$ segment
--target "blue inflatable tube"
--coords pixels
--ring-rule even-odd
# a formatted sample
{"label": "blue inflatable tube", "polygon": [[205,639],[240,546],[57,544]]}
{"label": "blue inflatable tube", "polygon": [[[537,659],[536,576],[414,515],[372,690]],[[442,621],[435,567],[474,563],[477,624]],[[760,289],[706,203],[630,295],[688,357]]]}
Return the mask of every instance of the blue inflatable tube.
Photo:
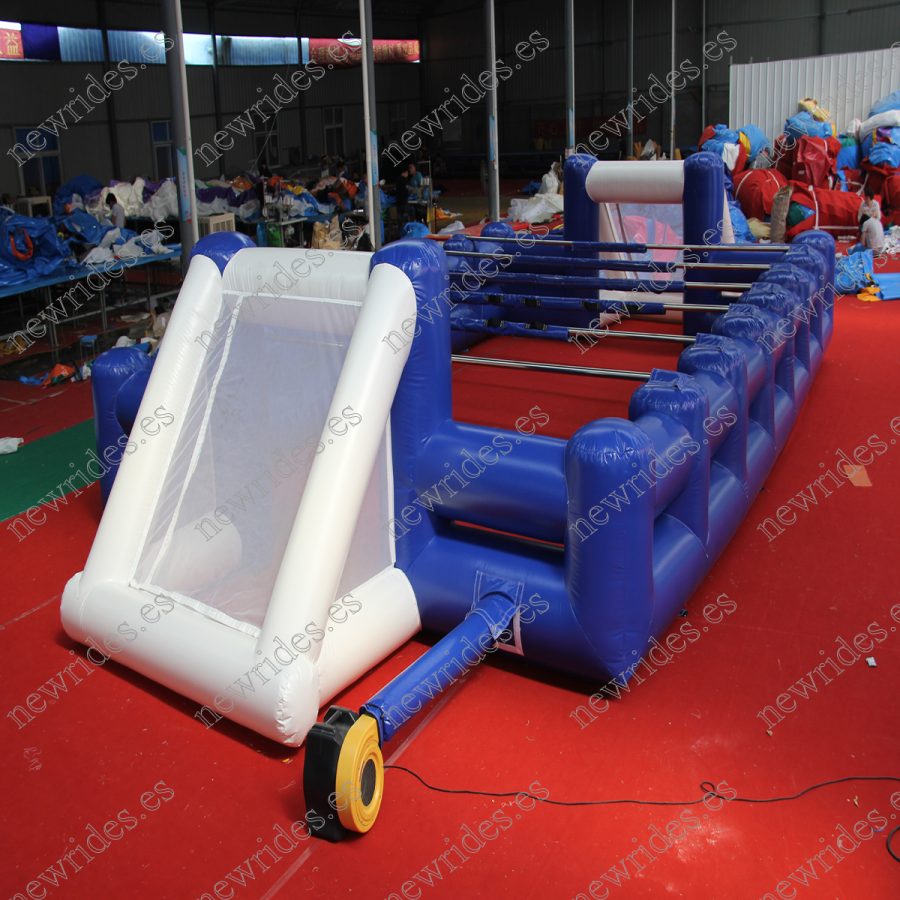
{"label": "blue inflatable tube", "polygon": [[483,660],[503,634],[517,609],[515,599],[506,592],[508,585],[495,585],[477,601],[461,621],[428,651],[364,704],[362,711],[372,716],[377,722],[381,742],[389,741],[400,728],[468,670]]}

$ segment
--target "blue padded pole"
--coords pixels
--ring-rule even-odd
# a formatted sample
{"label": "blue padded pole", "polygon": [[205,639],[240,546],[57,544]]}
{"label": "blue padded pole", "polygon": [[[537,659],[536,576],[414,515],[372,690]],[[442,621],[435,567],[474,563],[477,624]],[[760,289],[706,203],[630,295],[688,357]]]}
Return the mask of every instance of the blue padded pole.
{"label": "blue padded pole", "polygon": [[[482,304],[486,302],[503,306],[519,306],[561,310],[586,309],[591,311],[648,314],[665,314],[667,309],[682,308],[682,304],[670,304],[653,301],[618,299],[594,299],[511,293],[500,293],[488,289],[468,292],[465,298],[460,298],[456,303],[465,303]],[[717,306],[715,311],[725,311],[727,306]]]}
{"label": "blue padded pole", "polygon": [[552,266],[556,268],[589,269],[595,270],[676,273],[686,269],[698,269],[732,271],[764,271],[770,269],[770,263],[728,262],[659,262],[651,260],[630,260],[596,259],[562,255],[554,256],[531,255],[519,252],[501,252],[492,253],[464,250],[455,250],[447,249],[447,255],[457,257],[511,260],[518,265]]}
{"label": "blue padded pole", "polygon": [[574,153],[567,158],[564,165],[564,237],[567,241],[580,242],[572,245],[584,250],[598,250],[602,248],[591,246],[600,234],[599,216],[599,206],[587,195],[586,182],[590,169],[598,162],[595,156],[583,153]]}
{"label": "blue padded pole", "polygon": [[[690,250],[701,252],[712,250],[734,252],[760,252],[768,254],[788,250],[793,245],[785,244],[726,244],[713,247],[705,243],[671,243],[655,242],[649,243],[605,242],[589,240],[574,240],[557,238],[554,233],[547,235],[519,230],[514,236],[492,236],[433,235],[432,239],[439,241],[457,241],[461,239],[474,241],[511,242],[519,244],[521,248],[528,249],[542,243],[554,248],[573,248],[584,251],[634,253],[645,253],[651,250]],[[819,234],[822,232],[806,232],[806,234]]]}
{"label": "blue padded pole", "polygon": [[[685,244],[712,248],[721,245],[722,239],[724,192],[724,165],[720,157],[708,152],[698,152],[684,161],[683,210],[683,237]],[[710,273],[698,272],[694,277],[700,284],[696,290],[688,290],[685,295],[685,304],[709,304],[719,299],[712,288],[703,289],[703,283],[718,280]],[[709,330],[713,321],[708,315],[687,313],[684,322],[685,333],[692,334]],[[708,261],[711,257],[701,252],[699,261]]]}
{"label": "blue padded pole", "polygon": [[363,705],[362,710],[376,719],[382,744],[391,739],[398,730],[469,669],[481,662],[511,621],[517,609],[516,602],[504,591],[497,590],[482,596],[459,624],[449,632],[436,644]]}
{"label": "blue padded pole", "polygon": [[[686,284],[680,280],[628,279],[572,277],[574,276],[530,273],[497,273],[485,279],[491,284],[498,283],[555,285],[562,287],[593,288],[626,291],[642,291],[658,293],[667,292],[682,292]],[[750,285],[726,285],[724,289],[746,289]],[[450,272],[451,281],[457,280],[461,274],[456,272]]]}
{"label": "blue padded pole", "polygon": [[581,328],[576,326],[550,324],[539,322],[525,322],[467,317],[460,316],[454,322],[455,327],[465,331],[497,335],[541,338],[551,340],[569,341],[580,335],[587,335],[598,340],[611,338],[632,339],[640,339],[670,343],[689,344],[695,341],[694,337],[675,334],[644,332],[635,332],[630,330]]}

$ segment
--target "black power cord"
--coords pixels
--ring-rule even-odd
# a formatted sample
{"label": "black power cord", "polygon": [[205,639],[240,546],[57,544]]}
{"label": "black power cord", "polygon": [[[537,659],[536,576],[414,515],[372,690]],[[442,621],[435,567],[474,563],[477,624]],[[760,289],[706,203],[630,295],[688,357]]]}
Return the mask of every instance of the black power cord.
{"label": "black power cord", "polygon": [[887,836],[886,843],[887,850],[891,857],[898,862],[900,862],[900,856],[892,849],[892,840],[895,834],[897,834],[900,830],[900,826],[896,826]]}
{"label": "black power cord", "polygon": [[[540,797],[525,791],[490,791],[444,788],[430,784],[421,775],[409,768],[395,764],[386,764],[383,768],[404,772],[411,776],[427,789],[439,793],[498,798],[525,796],[543,804],[565,807],[620,805],[624,804],[648,806],[689,806],[701,804],[714,797],[731,803],[765,804],[793,801],[822,788],[848,782],[900,782],[900,776],[876,775],[852,775],[813,784],[792,795],[757,798],[739,797],[727,797],[717,792],[715,785],[709,781],[702,781],[699,786],[703,793],[701,797],[684,801],[668,800],[646,800],[630,798],[595,800],[558,800]],[[892,839],[900,830],[899,825],[887,834],[886,849],[892,858],[900,863],[900,857],[892,847]]]}

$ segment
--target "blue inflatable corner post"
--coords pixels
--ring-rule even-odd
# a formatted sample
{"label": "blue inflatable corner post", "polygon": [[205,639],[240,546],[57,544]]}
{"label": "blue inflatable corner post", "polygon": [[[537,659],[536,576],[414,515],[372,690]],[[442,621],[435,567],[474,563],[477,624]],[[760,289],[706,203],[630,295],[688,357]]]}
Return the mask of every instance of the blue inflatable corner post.
{"label": "blue inflatable corner post", "polygon": [[225,268],[230,260],[240,249],[257,246],[251,238],[241,232],[217,232],[203,237],[193,246],[190,256],[192,260],[197,255],[205,256],[212,260],[218,267],[220,272],[224,272]]}

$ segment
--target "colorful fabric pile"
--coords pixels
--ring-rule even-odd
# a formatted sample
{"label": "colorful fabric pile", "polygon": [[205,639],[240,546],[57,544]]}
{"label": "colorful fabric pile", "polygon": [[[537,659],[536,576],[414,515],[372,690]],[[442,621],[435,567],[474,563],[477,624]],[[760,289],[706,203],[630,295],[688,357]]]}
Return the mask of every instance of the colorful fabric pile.
{"label": "colorful fabric pile", "polygon": [[699,138],[698,145],[701,150],[714,153],[721,156],[729,172],[736,175],[755,163],[768,149],[770,144],[762,130],[756,125],[746,125],[736,130],[730,129],[723,124],[707,126]]}
{"label": "colorful fabric pile", "polygon": [[[872,188],[881,205],[886,226],[900,222],[900,94],[898,90],[874,104],[866,121],[852,120],[844,133],[837,136],[828,111],[811,97],[799,101],[799,111],[786,119],[783,133],[773,141],[771,152],[765,139],[754,134],[755,126],[746,126],[738,132],[721,125],[707,127],[700,139],[700,148],[720,153],[732,174],[735,199],[753,227],[754,221],[764,222],[771,217],[776,193],[790,186],[792,192],[787,218],[786,235],[788,239],[810,228],[825,228],[837,233],[854,231],[858,225],[863,188]],[[756,154],[742,152],[745,142]]]}
{"label": "colorful fabric pile", "polygon": [[[197,215],[203,217],[225,213],[233,213],[237,222],[254,223],[261,219],[260,200],[261,182],[265,181],[266,195],[274,202],[281,203],[286,213],[291,217],[331,215],[347,196],[356,195],[356,185],[348,181],[342,196],[323,195],[318,198],[301,184],[280,178],[263,179],[246,175],[232,179],[195,180]],[[130,182],[112,181],[106,186],[89,176],[80,176],[64,184],[56,193],[53,210],[59,215],[79,208],[100,217],[106,210],[105,199],[108,193],[112,193],[125,210],[126,216],[149,219],[155,223],[178,218],[178,193],[174,177],[155,183],[139,177]]]}

